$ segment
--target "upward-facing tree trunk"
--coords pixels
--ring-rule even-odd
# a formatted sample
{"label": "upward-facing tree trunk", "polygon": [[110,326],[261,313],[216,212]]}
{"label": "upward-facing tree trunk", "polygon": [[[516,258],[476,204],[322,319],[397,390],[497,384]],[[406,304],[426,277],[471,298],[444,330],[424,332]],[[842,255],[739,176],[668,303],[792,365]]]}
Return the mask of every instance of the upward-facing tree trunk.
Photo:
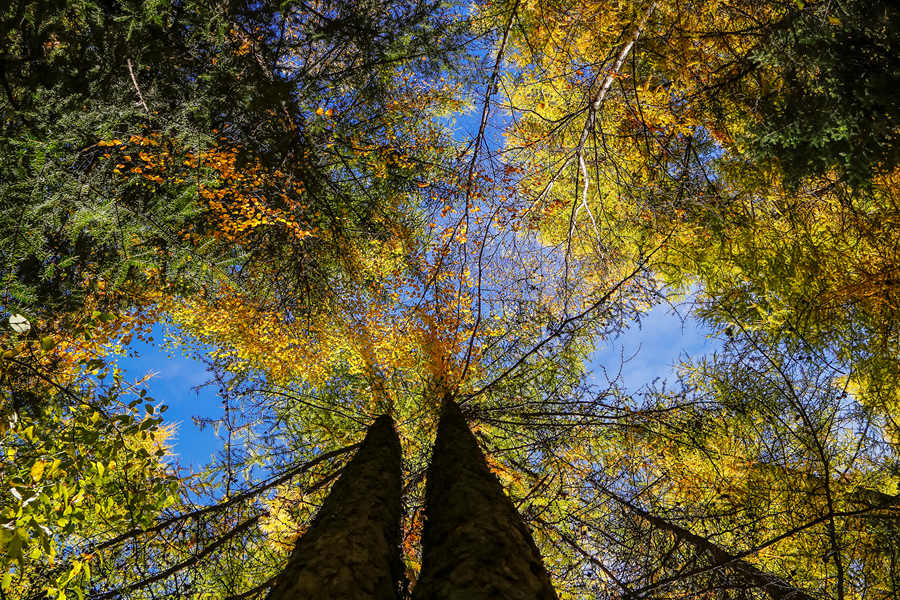
{"label": "upward-facing tree trunk", "polygon": [[674,534],[680,539],[688,542],[698,550],[707,554],[710,558],[721,566],[729,568],[743,577],[750,583],[757,586],[765,592],[774,600],[815,600],[811,594],[795,586],[789,582],[775,575],[762,570],[748,562],[734,555],[710,540],[642,509],[608,490],[604,489],[605,493],[634,513],[638,515],[657,528]]}
{"label": "upward-facing tree trunk", "polygon": [[422,570],[413,592],[413,600],[553,600],[557,598],[530,532],[496,478],[488,468],[483,455],[456,404],[448,399],[443,408],[426,485],[426,517],[423,533]]}
{"label": "upward-facing tree trunk", "polygon": [[399,441],[390,417],[384,414],[374,422],[356,454],[333,487],[307,532],[298,540],[288,564],[268,596],[267,600],[293,600],[337,598],[349,600],[397,600],[403,567],[400,555],[401,487],[401,454]]}

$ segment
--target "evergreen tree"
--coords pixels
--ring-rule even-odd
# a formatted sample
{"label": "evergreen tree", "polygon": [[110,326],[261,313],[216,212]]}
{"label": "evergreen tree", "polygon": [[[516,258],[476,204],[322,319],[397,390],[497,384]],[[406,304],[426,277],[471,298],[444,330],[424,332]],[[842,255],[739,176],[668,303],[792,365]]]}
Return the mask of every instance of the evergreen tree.
{"label": "evergreen tree", "polygon": [[396,600],[399,596],[403,568],[400,555],[401,483],[400,444],[389,415],[381,415],[371,426],[356,455],[346,467],[308,529],[298,541],[286,567],[268,596],[268,600],[291,600],[329,598]]}
{"label": "evergreen tree", "polygon": [[422,539],[423,549],[422,570],[413,592],[414,600],[436,600],[527,599],[556,600],[556,595],[530,532],[494,474],[489,470],[484,457],[457,404],[451,399],[445,399],[427,480],[425,524]]}

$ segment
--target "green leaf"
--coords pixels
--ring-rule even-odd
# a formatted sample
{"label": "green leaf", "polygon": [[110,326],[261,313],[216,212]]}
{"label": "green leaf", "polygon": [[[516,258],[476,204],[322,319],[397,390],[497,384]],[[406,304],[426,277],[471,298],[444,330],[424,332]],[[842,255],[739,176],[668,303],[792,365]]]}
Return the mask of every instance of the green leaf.
{"label": "green leaf", "polygon": [[22,528],[16,528],[11,539],[8,543],[6,553],[10,560],[21,562],[23,555],[23,548],[28,538],[27,531]]}

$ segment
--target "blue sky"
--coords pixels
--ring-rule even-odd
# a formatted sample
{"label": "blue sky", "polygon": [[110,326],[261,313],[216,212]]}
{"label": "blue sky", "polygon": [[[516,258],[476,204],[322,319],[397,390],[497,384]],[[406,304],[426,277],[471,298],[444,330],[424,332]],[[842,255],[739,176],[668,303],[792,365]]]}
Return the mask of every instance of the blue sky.
{"label": "blue sky", "polygon": [[680,308],[677,312],[667,305],[658,305],[642,316],[640,324],[635,323],[620,336],[599,346],[589,362],[596,382],[601,385],[605,384],[601,367],[606,369],[610,378],[615,377],[621,367],[620,385],[629,392],[636,392],[656,379],[674,379],[676,365],[687,356],[696,357],[710,353],[719,348],[719,342],[711,337],[712,332],[691,316],[686,308]]}
{"label": "blue sky", "polygon": [[169,408],[163,415],[166,421],[177,423],[178,429],[174,449],[178,462],[185,467],[191,466],[196,470],[205,465],[221,445],[211,428],[200,429],[193,421],[194,416],[213,418],[223,415],[221,402],[217,395],[215,386],[203,386],[210,378],[205,363],[176,349],[169,350],[162,346],[166,337],[166,327],[158,323],[153,329],[152,337],[155,341],[150,343],[133,338],[134,342],[128,347],[128,357],[119,357],[117,362],[126,380],[133,381],[151,373],[155,374],[146,384],[150,395],[158,403],[166,404]]}

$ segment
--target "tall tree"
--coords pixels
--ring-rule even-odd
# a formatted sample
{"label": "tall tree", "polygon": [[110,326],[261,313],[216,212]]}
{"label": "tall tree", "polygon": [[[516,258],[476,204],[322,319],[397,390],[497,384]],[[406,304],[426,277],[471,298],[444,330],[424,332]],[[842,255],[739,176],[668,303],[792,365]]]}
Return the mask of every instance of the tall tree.
{"label": "tall tree", "polygon": [[[176,595],[260,597],[283,569],[295,540],[338,476],[337,462],[376,414],[395,415],[405,466],[407,573],[415,580],[423,512],[428,512],[426,562],[418,593],[433,593],[459,572],[509,583],[491,556],[450,564],[449,523],[469,519],[450,503],[424,503],[439,493],[483,509],[474,520],[495,527],[485,546],[518,542],[531,565],[539,548],[559,597],[760,597],[765,589],[855,600],[897,596],[897,490],[898,391],[896,102],[893,96],[897,11],[886,1],[497,1],[477,7],[479,60],[459,65],[482,109],[478,132],[464,145],[441,128],[457,88],[437,84],[436,59],[456,39],[446,29],[463,10],[437,2],[289,2],[197,1],[144,3],[85,0],[66,3],[17,2],[0,15],[9,50],[3,57],[0,235],[4,309],[29,315],[33,330],[3,338],[0,379],[8,452],[0,484],[16,492],[0,502],[0,542],[12,549],[2,588],[100,597]],[[171,477],[139,443],[113,444],[119,434],[142,437],[160,426],[152,402],[145,417],[98,390],[74,396],[100,409],[66,406],[81,370],[100,372],[104,343],[132,335],[127,307],[149,306],[213,349],[225,414],[215,421],[226,435],[224,452],[194,485],[204,504],[190,508],[186,494],[170,506]],[[709,323],[746,345],[692,371],[678,392],[648,391],[643,397],[595,383],[616,368],[588,360],[591,351],[664,296],[695,289]],[[436,387],[464,399],[468,420],[445,418],[426,490],[428,454],[442,407]],[[492,149],[495,125],[506,132],[505,147]],[[475,482],[459,489],[448,472]],[[463,535],[464,553],[481,551]]]}
{"label": "tall tree", "polygon": [[444,401],[427,481],[425,522],[422,539],[423,549],[422,570],[413,592],[415,600],[510,599],[530,599],[555,600],[556,596],[531,534],[494,474],[489,470],[484,457],[457,404],[449,398]]}
{"label": "tall tree", "polygon": [[355,457],[349,462],[307,530],[298,541],[283,572],[267,597],[271,600],[293,600],[333,597],[364,600],[395,600],[400,598],[403,564],[400,556],[401,490],[401,457],[399,441],[390,416],[382,414],[371,426]]}
{"label": "tall tree", "polygon": [[[195,291],[212,281],[259,274],[245,265],[281,263],[264,278],[266,289],[300,317],[326,296],[330,278],[367,275],[359,256],[406,235],[411,217],[402,205],[416,188],[413,176],[432,154],[413,143],[422,120],[408,117],[452,95],[434,86],[413,91],[402,73],[431,73],[450,56],[456,17],[438,3],[336,2],[323,6],[287,2],[278,6],[240,1],[135,3],[114,1],[34,2],[22,0],[0,11],[0,33],[6,44],[2,58],[0,200],[0,274],[5,308],[32,316],[78,309],[86,292],[100,285],[132,292],[110,300],[111,308],[126,309],[136,304],[135,286]],[[258,292],[263,285],[242,282]],[[395,102],[406,95],[411,103]]]}

